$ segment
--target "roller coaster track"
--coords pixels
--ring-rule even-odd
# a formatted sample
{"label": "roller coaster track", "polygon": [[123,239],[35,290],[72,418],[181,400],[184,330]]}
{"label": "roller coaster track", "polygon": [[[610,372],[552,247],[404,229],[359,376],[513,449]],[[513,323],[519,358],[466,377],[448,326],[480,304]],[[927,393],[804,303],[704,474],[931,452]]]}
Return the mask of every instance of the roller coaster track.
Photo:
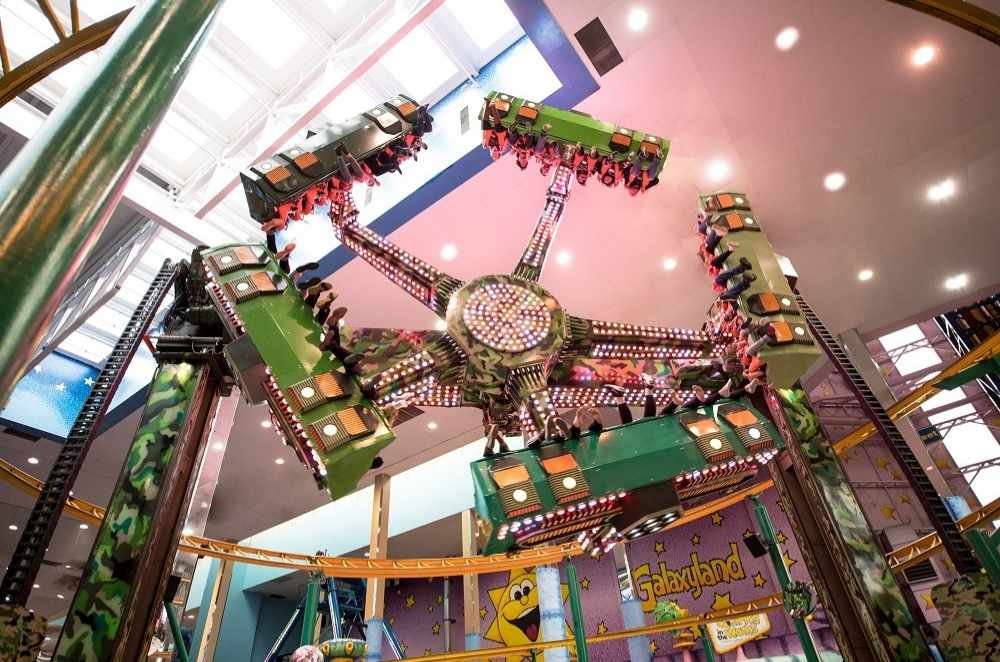
{"label": "roller coaster track", "polygon": [[929,15],[952,24],[960,28],[973,33],[996,44],[1000,45],[1000,17],[969,2],[962,0],[888,0],[894,3]]}
{"label": "roller coaster track", "polygon": [[[384,560],[308,555],[257,548],[196,536],[181,536],[178,550],[204,556],[244,563],[311,572],[316,571],[343,578],[414,578],[451,576],[496,572],[557,562],[583,552],[576,543],[536,549],[513,555],[499,554],[490,556]],[[887,559],[892,570],[901,571],[940,551],[941,545],[936,533],[931,533],[888,553]],[[773,483],[769,479],[689,510],[668,529],[702,518],[771,487]],[[0,458],[0,478],[31,497],[37,497],[42,487],[42,481]],[[100,506],[70,496],[62,511],[73,519],[100,526],[106,512]],[[994,517],[1000,516],[1000,498],[961,519],[957,524],[960,531],[989,524]]]}
{"label": "roller coaster track", "polygon": [[39,0],[37,4],[52,28],[58,40],[55,44],[17,66],[12,68],[3,33],[2,25],[0,25],[0,65],[2,72],[0,79],[0,107],[9,102],[57,69],[87,53],[103,46],[132,9],[127,9],[82,28],[76,0],[71,0],[71,26],[69,34],[48,0]]}

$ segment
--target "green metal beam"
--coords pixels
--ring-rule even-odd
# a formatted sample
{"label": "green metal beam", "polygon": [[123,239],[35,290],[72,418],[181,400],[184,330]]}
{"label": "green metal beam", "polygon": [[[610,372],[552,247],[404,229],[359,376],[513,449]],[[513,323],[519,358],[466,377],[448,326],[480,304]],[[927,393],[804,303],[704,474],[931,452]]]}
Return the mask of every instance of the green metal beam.
{"label": "green metal beam", "polygon": [[300,646],[315,645],[314,634],[318,605],[320,597],[320,588],[321,576],[317,575],[310,575],[306,590],[303,609],[303,619],[300,637]]}
{"label": "green metal beam", "polygon": [[714,650],[709,637],[707,627],[703,624],[699,626],[699,630],[700,640],[705,660],[705,662],[715,662],[716,658]]}
{"label": "green metal beam", "polygon": [[89,78],[77,84],[0,176],[0,281],[4,287],[4,306],[0,308],[0,403],[5,402],[55,313],[111,215],[154,130],[176,94],[217,13],[222,0],[151,0],[135,8],[110,40]]}
{"label": "green metal beam", "polygon": [[163,601],[175,647],[180,662],[189,662],[189,658],[177,617],[172,604],[167,601]]}
{"label": "green metal beam", "polygon": [[569,590],[569,599],[573,624],[574,635],[576,642],[576,654],[578,662],[589,662],[589,652],[587,646],[585,627],[579,593],[579,584],[575,565],[569,562],[566,566],[567,583]]}

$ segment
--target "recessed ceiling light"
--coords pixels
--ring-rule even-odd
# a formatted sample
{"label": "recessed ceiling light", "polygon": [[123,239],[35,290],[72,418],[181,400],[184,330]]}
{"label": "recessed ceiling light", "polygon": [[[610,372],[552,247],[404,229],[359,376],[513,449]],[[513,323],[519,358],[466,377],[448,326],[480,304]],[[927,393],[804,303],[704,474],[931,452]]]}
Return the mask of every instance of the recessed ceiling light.
{"label": "recessed ceiling light", "polygon": [[835,171],[837,172],[832,172],[825,176],[824,181],[824,187],[829,191],[839,191],[846,183],[846,177],[843,172]]}
{"label": "recessed ceiling light", "polygon": [[774,42],[776,47],[780,50],[785,51],[791,49],[797,42],[799,38],[799,32],[796,27],[789,26],[780,31],[775,38]]}
{"label": "recessed ceiling light", "polygon": [[33,588],[35,589],[39,589],[40,587],[40,585],[36,583],[37,584],[33,584]]}
{"label": "recessed ceiling light", "polygon": [[39,462],[38,458],[34,457],[30,457],[26,459],[28,463],[34,465],[38,464]]}
{"label": "recessed ceiling light", "polygon": [[438,424],[434,421],[429,421],[427,424],[427,428],[431,430],[435,430],[438,428]]}
{"label": "recessed ceiling light", "polygon": [[286,462],[285,461],[284,459],[279,457],[274,460],[274,463],[278,465],[282,465]]}
{"label": "recessed ceiling light", "polygon": [[724,180],[729,176],[731,169],[729,163],[720,159],[715,159],[708,164],[706,168],[706,174],[709,179],[714,182],[720,182]]}
{"label": "recessed ceiling light", "polygon": [[572,254],[567,251],[560,251],[556,256],[556,262],[561,266],[566,266],[571,262],[572,258]]}
{"label": "recessed ceiling light", "polygon": [[442,246],[440,253],[441,257],[445,260],[450,261],[457,257],[458,251],[457,247],[453,244],[449,243]]}
{"label": "recessed ceiling light", "polygon": [[72,565],[70,564],[66,564],[63,566],[67,569],[72,569]]}
{"label": "recessed ceiling light", "polygon": [[65,597],[63,594],[62,594],[57,594],[56,597],[61,600],[66,598]]}
{"label": "recessed ceiling light", "polygon": [[270,420],[261,420],[260,424],[262,428],[271,428],[272,424]]}
{"label": "recessed ceiling light", "polygon": [[649,18],[648,11],[642,7],[633,7],[629,12],[627,16],[627,24],[630,29],[634,31],[641,31],[647,26]]}
{"label": "recessed ceiling light", "polygon": [[941,202],[953,196],[956,191],[956,185],[953,179],[949,178],[930,186],[927,191],[927,196],[930,201],[935,202]]}
{"label": "recessed ceiling light", "polygon": [[663,259],[662,264],[662,269],[670,271],[676,268],[678,263],[676,259],[672,257],[668,257]]}
{"label": "recessed ceiling light", "polygon": [[911,57],[912,64],[917,67],[923,67],[930,63],[934,58],[936,54],[936,47],[926,44],[914,50]]}
{"label": "recessed ceiling light", "polygon": [[85,530],[89,529],[89,525],[85,523],[81,523],[80,522],[79,527],[81,530]]}
{"label": "recessed ceiling light", "polygon": [[18,526],[15,524],[11,524],[8,526],[9,530],[14,531],[18,530]]}
{"label": "recessed ceiling light", "polygon": [[213,444],[213,450],[217,451],[221,451],[225,449],[225,444],[221,442],[217,442]]}
{"label": "recessed ceiling light", "polygon": [[967,286],[969,280],[967,274],[963,273],[947,278],[945,282],[945,287],[950,290],[956,290],[961,289]]}
{"label": "recessed ceiling light", "polygon": [[447,328],[447,322],[441,319],[437,319],[435,323],[436,330],[441,331],[445,331]]}
{"label": "recessed ceiling light", "polygon": [[863,281],[868,281],[873,277],[874,273],[871,269],[863,269],[858,272],[858,280]]}
{"label": "recessed ceiling light", "polygon": [[189,536],[193,535],[194,532],[192,528],[188,527],[185,527],[182,531],[182,535]]}

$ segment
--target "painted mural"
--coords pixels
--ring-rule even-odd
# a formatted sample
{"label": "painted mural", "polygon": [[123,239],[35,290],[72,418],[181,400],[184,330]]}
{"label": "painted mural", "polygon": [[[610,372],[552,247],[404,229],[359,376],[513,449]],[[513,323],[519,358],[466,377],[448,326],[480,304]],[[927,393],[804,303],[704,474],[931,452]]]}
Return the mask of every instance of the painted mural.
{"label": "painted mural", "polygon": [[[540,638],[540,614],[536,578],[533,569],[517,569],[509,572],[506,576],[506,584],[486,590],[493,615],[493,619],[486,628],[483,635],[485,640],[504,646],[512,646],[538,642]],[[568,597],[569,589],[567,583],[561,583],[561,591],[564,608]],[[521,662],[522,656],[505,657],[505,662]],[[566,622],[566,638],[573,636],[570,625]],[[538,661],[544,660],[544,655],[538,655]]]}

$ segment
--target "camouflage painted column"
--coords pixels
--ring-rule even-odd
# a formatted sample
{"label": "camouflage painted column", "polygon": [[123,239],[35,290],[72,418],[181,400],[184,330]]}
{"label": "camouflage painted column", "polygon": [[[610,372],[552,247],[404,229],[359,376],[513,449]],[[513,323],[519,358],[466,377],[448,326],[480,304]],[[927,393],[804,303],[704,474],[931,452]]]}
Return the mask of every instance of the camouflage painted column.
{"label": "camouflage painted column", "polygon": [[143,414],[78,588],[52,658],[57,662],[104,662],[143,659],[148,647],[153,625],[162,608],[162,595],[179,535],[179,530],[205,427],[216,396],[216,380],[207,364],[162,363],[153,377]]}
{"label": "camouflage painted column", "polygon": [[868,524],[861,507],[825,434],[800,385],[787,389],[771,389],[766,394],[767,403],[776,424],[785,437],[802,493],[798,499],[790,500],[788,492],[782,491],[784,507],[789,511],[808,509],[825,534],[827,548],[837,565],[832,569],[837,575],[835,582],[825,578],[833,587],[844,589],[868,641],[867,651],[876,659],[888,661],[931,660],[929,651],[905,602],[902,593]]}

